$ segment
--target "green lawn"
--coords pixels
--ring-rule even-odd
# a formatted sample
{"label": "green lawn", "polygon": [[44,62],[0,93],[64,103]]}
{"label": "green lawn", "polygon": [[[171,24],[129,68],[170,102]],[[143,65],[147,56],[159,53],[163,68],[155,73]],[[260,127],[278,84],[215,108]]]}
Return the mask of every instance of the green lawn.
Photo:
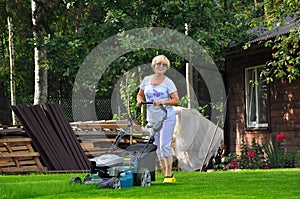
{"label": "green lawn", "polygon": [[[185,198],[216,198],[220,199],[227,198],[256,198],[260,199],[271,198],[277,199],[282,198],[300,198],[300,168],[295,169],[254,170],[232,171],[202,172],[174,172],[178,182],[174,184],[162,184],[163,176],[157,172],[157,180],[149,187],[135,187],[116,190],[108,189],[101,189],[95,186],[82,184],[69,185],[69,181],[71,177],[78,174],[42,174],[20,175],[4,175],[0,176],[0,198],[7,198],[11,199],[16,198],[164,198],[180,199]],[[79,174],[83,178],[86,174]]]}

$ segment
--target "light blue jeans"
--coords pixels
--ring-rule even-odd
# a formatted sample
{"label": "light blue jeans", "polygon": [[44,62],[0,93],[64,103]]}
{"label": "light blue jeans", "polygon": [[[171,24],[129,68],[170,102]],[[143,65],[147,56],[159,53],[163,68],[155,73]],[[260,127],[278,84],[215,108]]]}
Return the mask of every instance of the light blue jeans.
{"label": "light blue jeans", "polygon": [[159,160],[161,160],[165,158],[173,156],[171,144],[176,123],[176,116],[174,115],[175,116],[168,117],[164,122],[161,130],[155,134],[154,138],[155,138],[154,144],[157,145],[157,150],[156,152]]}

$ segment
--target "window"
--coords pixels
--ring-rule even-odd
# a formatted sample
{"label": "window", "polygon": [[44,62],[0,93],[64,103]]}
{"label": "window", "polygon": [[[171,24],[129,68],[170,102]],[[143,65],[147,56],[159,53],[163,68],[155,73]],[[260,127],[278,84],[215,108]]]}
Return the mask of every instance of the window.
{"label": "window", "polygon": [[267,84],[260,76],[260,74],[263,68],[262,66],[257,67],[246,68],[245,71],[245,82],[246,104],[246,122],[247,128],[264,128],[268,127],[268,88]]}

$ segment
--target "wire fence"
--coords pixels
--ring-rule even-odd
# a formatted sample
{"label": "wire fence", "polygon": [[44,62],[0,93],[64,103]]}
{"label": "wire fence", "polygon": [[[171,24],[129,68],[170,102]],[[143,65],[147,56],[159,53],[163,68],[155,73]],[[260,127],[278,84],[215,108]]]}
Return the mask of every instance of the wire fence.
{"label": "wire fence", "polygon": [[[111,105],[111,100],[107,99],[98,99],[95,104],[95,108],[98,121],[99,120],[109,120],[113,118],[113,112],[116,110],[112,110]],[[48,103],[56,103],[60,105],[61,106],[66,117],[69,122],[73,122],[72,101],[72,99],[48,99]],[[9,102],[0,101],[0,125],[12,125],[12,110],[10,109]],[[23,101],[19,101],[18,104],[32,105],[33,103],[33,99],[25,99],[25,98],[21,100]]]}
{"label": "wire fence", "polygon": [[[120,119],[129,118],[127,110],[124,105],[120,104],[116,107],[111,105],[111,99],[95,99],[95,109],[97,120],[103,120]],[[72,99],[68,99],[50,98],[47,103],[56,103],[61,106],[66,117],[69,122],[73,122],[74,120],[73,116],[72,103]],[[0,100],[0,125],[12,125],[12,112],[10,108],[9,102],[4,100]],[[200,113],[209,119],[211,119],[210,116],[212,108],[208,103],[204,103],[199,106],[203,108],[198,110]],[[33,105],[33,98],[25,98],[18,102],[18,104],[22,104]],[[81,107],[85,107],[84,101],[81,105],[83,106],[79,105]],[[218,120],[218,118],[215,119]]]}

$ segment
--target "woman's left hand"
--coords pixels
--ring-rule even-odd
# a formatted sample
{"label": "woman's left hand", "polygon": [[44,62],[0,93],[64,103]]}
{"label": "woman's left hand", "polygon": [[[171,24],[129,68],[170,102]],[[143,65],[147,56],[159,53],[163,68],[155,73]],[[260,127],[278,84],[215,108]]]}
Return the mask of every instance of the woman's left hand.
{"label": "woman's left hand", "polygon": [[155,105],[163,105],[165,103],[162,101],[158,100],[154,100],[153,103]]}

